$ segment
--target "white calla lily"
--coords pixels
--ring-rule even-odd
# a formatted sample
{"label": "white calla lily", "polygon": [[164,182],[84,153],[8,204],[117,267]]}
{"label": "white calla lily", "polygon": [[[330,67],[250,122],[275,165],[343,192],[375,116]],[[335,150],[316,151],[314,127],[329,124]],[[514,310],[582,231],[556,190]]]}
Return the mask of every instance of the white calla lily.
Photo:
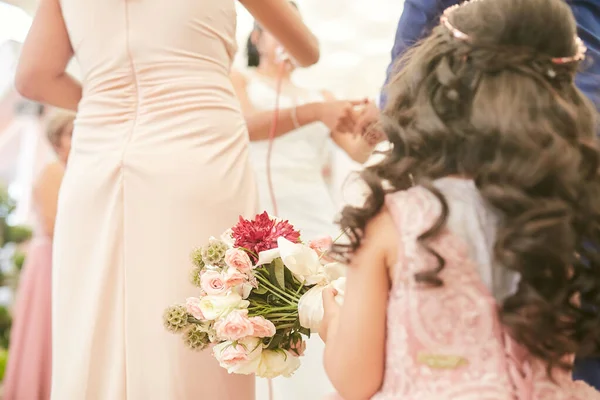
{"label": "white calla lily", "polygon": [[344,264],[337,262],[332,262],[324,266],[324,270],[328,280],[330,282],[334,281],[342,277],[345,277],[346,273],[346,267]]}
{"label": "white calla lily", "polygon": [[269,264],[276,259],[280,257],[280,250],[277,248],[269,250],[263,251],[258,254],[258,260],[255,266],[259,266]]}
{"label": "white calla lily", "polygon": [[294,243],[282,237],[278,238],[278,245],[280,256],[284,264],[294,275],[298,279],[306,285],[313,285],[326,281],[326,276],[323,266],[316,251],[305,245],[300,243]]}

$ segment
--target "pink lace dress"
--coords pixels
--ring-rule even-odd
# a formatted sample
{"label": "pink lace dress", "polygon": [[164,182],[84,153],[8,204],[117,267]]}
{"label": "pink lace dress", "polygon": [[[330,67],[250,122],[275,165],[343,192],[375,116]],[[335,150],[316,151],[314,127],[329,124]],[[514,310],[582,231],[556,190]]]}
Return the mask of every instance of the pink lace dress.
{"label": "pink lace dress", "polygon": [[430,227],[440,214],[441,208],[438,200],[426,189],[418,187],[388,196],[387,205],[392,214],[401,237],[399,245],[399,262],[391,273],[393,280],[388,306],[386,370],[382,389],[373,399],[382,400],[600,400],[600,394],[582,382],[571,381],[570,374],[555,372],[555,382],[548,380],[543,362],[532,358],[504,332],[496,313],[498,301],[513,289],[518,276],[492,265],[492,250],[499,221],[493,210],[485,205],[472,181],[450,178],[436,181],[436,186],[443,192],[449,204],[450,212],[446,231],[433,241],[432,247],[446,259],[446,265],[441,274],[445,285],[438,289],[418,288],[414,280],[415,272],[437,265],[433,257],[418,244],[416,238]]}

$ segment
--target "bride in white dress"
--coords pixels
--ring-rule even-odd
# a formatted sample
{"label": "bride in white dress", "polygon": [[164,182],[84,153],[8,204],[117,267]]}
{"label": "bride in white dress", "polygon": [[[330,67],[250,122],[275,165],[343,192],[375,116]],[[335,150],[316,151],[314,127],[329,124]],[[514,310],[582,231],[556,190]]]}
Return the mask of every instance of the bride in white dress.
{"label": "bride in white dress", "polygon": [[[363,163],[368,159],[373,149],[360,135],[353,135],[355,118],[354,106],[360,102],[335,100],[328,92],[307,90],[294,85],[290,79],[294,68],[288,64],[283,75],[279,103],[280,109],[271,158],[271,176],[279,217],[287,219],[301,230],[303,240],[310,240],[329,235],[335,238],[339,233],[339,229],[334,223],[336,209],[323,173],[332,141],[343,150],[354,160]],[[246,119],[251,142],[250,156],[259,187],[260,209],[273,213],[273,209],[267,176],[267,159],[269,136],[277,93],[277,79],[281,70],[281,58],[278,54],[279,43],[257,24],[248,41],[248,62],[249,70],[244,72],[233,71],[232,79]],[[302,367],[290,378],[277,378],[272,381],[274,400],[318,400],[335,391],[326,377],[322,363],[323,342],[316,334],[308,341],[306,353],[302,360]],[[269,396],[268,381],[264,379],[257,379],[257,400],[267,400]]]}

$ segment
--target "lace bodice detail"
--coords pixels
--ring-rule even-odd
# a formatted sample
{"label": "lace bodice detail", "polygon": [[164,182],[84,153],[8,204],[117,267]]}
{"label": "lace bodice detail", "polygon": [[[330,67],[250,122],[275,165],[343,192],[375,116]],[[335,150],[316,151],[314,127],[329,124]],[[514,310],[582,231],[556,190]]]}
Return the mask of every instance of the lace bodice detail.
{"label": "lace bodice detail", "polygon": [[580,382],[574,383],[566,373],[555,372],[556,384],[546,377],[545,364],[528,356],[527,352],[505,333],[497,314],[497,300],[511,292],[518,277],[492,265],[492,249],[499,220],[494,211],[484,203],[472,181],[448,178],[435,182],[448,202],[450,213],[446,229],[429,243],[447,261],[440,275],[445,286],[435,289],[418,287],[413,279],[416,272],[436,267],[437,261],[417,241],[417,237],[431,227],[440,215],[441,205],[432,193],[420,186],[387,197],[387,205],[396,223],[401,239],[398,252],[399,261],[394,270],[388,305],[386,370],[382,390],[372,399],[381,400],[587,400],[600,399],[600,393]]}

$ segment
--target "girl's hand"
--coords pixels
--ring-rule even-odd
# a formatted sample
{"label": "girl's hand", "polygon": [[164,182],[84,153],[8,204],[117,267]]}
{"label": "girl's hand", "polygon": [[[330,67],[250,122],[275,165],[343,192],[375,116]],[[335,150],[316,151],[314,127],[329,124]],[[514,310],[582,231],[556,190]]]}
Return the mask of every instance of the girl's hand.
{"label": "girl's hand", "polygon": [[322,340],[325,342],[328,340],[328,336],[332,331],[329,329],[335,329],[337,325],[338,320],[341,306],[336,302],[335,298],[338,293],[337,290],[331,287],[327,287],[322,293],[324,312],[324,316],[319,328],[319,334]]}

